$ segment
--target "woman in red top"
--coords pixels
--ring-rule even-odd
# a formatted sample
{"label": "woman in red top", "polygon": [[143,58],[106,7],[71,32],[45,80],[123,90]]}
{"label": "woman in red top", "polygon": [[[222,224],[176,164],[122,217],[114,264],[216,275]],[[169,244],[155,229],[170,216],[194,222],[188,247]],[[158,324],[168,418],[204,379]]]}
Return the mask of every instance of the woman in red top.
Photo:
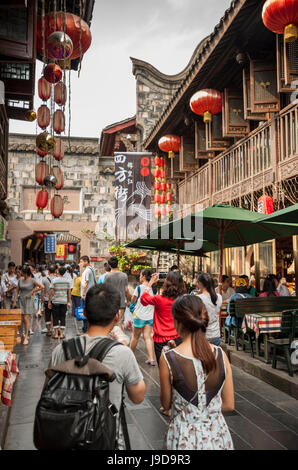
{"label": "woman in red top", "polygon": [[175,340],[177,347],[182,341],[175,328],[172,313],[172,306],[175,300],[180,296],[186,293],[185,285],[182,277],[179,272],[170,272],[165,279],[161,295],[150,296],[149,291],[150,287],[158,282],[159,274],[157,273],[153,274],[147,288],[141,297],[140,301],[144,306],[153,305],[155,308],[153,320],[153,325],[154,335],[153,337],[155,353],[158,365],[163,348],[163,347],[167,345],[168,341]]}
{"label": "woman in red top", "polygon": [[268,275],[265,280],[264,282],[263,291],[260,295],[260,297],[268,297],[281,296],[281,294],[276,290],[277,288],[278,280],[276,283],[275,278],[277,278],[273,275]]}

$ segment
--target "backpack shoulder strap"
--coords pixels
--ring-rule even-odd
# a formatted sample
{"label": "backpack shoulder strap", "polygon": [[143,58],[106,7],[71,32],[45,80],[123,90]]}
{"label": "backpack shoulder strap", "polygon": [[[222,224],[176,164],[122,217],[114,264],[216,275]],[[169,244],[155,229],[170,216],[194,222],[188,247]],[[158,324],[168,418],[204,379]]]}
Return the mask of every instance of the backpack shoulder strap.
{"label": "backpack shoulder strap", "polygon": [[82,344],[79,337],[75,338],[73,338],[69,340],[65,341],[65,339],[62,343],[62,345],[65,357],[66,360],[70,360],[79,357],[83,357],[84,355]]}
{"label": "backpack shoulder strap", "polygon": [[109,338],[104,338],[97,342],[97,343],[92,349],[89,354],[89,357],[96,359],[102,362],[105,357],[110,350],[114,347],[114,346],[122,344]]}

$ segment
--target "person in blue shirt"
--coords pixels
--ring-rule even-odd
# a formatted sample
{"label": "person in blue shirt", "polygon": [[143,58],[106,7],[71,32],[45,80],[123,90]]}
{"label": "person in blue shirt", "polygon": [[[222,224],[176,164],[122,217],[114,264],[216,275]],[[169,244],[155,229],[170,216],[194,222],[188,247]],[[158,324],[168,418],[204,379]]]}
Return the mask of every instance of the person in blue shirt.
{"label": "person in blue shirt", "polygon": [[111,271],[111,268],[107,262],[105,263],[104,264],[104,268],[106,272],[99,277],[98,280],[98,284],[102,284],[106,281],[105,280],[107,273]]}
{"label": "person in blue shirt", "polygon": [[[230,310],[230,306],[232,301],[243,298],[251,298],[252,296],[249,292],[249,285],[247,276],[240,276],[240,277],[236,279],[235,283],[236,293],[230,297],[228,304],[227,311],[229,314]],[[232,325],[236,327],[236,323],[237,319],[233,316],[228,315],[225,322],[226,326]]]}

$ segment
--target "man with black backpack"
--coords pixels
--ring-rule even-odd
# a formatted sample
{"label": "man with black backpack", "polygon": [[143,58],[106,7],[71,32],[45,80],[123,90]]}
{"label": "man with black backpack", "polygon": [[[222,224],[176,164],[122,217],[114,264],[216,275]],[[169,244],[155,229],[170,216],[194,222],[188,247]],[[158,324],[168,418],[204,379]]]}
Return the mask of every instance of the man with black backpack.
{"label": "man with black backpack", "polygon": [[50,366],[46,373],[47,379],[36,412],[34,430],[34,444],[39,449],[65,450],[72,449],[77,450],[82,449],[99,450],[130,449],[123,403],[123,390],[125,386],[129,399],[134,403],[139,404],[144,400],[145,384],[134,354],[129,348],[108,338],[110,332],[119,320],[120,294],[114,287],[101,284],[92,287],[86,294],[85,313],[88,320],[88,330],[86,334],[64,342],[53,350]]}

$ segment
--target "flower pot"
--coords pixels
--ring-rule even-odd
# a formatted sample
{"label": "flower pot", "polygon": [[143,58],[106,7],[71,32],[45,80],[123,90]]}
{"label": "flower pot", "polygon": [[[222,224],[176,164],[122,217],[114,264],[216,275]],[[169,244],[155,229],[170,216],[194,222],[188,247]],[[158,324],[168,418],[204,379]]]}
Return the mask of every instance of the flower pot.
{"label": "flower pot", "polygon": [[133,275],[140,275],[141,271],[139,270],[132,270],[131,273]]}

